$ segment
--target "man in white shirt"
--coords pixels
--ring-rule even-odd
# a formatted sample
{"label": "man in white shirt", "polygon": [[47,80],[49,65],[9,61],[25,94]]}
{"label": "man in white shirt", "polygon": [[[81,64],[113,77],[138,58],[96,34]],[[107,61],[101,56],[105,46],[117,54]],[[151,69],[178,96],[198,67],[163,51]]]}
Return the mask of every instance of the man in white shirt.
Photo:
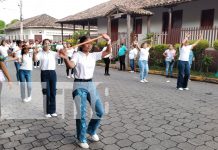
{"label": "man in white shirt", "polygon": [[195,44],[189,45],[188,40],[188,39],[190,36],[190,34],[186,34],[185,38],[182,43],[179,53],[178,69],[179,73],[178,71],[177,85],[177,89],[182,91],[183,90],[189,90],[188,86],[188,82],[190,74],[189,57],[190,51],[194,49],[193,48],[200,42],[200,40],[204,39],[203,38],[201,34],[199,40],[194,43]]}
{"label": "man in white shirt", "polygon": [[43,95],[43,99],[44,103],[46,100],[46,115],[44,115],[48,118],[57,116],[56,111],[56,86],[57,78],[55,70],[56,68],[56,61],[57,53],[53,51],[50,50],[50,47],[51,48],[49,39],[44,39],[43,42],[43,50],[40,52],[37,51],[37,49],[35,49],[34,54],[34,61],[39,60],[40,60],[41,75],[42,89]]}

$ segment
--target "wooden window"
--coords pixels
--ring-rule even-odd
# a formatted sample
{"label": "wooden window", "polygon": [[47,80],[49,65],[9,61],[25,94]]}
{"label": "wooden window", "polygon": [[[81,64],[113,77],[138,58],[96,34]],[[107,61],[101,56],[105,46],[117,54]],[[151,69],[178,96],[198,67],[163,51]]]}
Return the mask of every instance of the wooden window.
{"label": "wooden window", "polygon": [[215,10],[213,9],[209,9],[207,10],[202,10],[201,15],[201,27],[213,27],[214,21],[214,16]]}
{"label": "wooden window", "polygon": [[182,27],[182,23],[183,11],[181,10],[175,10],[177,11],[173,11],[172,16],[172,28],[181,28]]}
{"label": "wooden window", "polygon": [[163,32],[167,32],[168,31],[169,21],[169,13],[167,12],[163,12],[162,21],[163,25],[162,23],[162,30]]}
{"label": "wooden window", "polygon": [[135,19],[134,22],[134,30],[135,34],[142,34],[142,19]]}

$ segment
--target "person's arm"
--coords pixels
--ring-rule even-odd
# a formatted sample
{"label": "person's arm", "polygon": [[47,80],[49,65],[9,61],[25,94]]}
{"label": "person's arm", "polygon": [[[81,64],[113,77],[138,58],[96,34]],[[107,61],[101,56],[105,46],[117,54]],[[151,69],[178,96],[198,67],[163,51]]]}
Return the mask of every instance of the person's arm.
{"label": "person's arm", "polygon": [[166,50],[163,54],[164,57],[167,57]]}
{"label": "person's arm", "polygon": [[107,49],[106,50],[102,52],[102,58],[104,58],[104,57],[112,52],[111,39],[107,34],[102,34],[103,38],[108,41],[107,45]]}
{"label": "person's arm", "polygon": [[66,67],[71,69],[75,67],[75,63],[73,61],[69,60],[67,55],[66,52],[67,51],[61,50],[59,52],[59,56],[64,59],[64,61],[66,65]]}
{"label": "person's arm", "polygon": [[4,74],[8,80],[8,82],[11,82],[12,81],[8,71],[4,63],[2,62],[0,62],[0,67]]}
{"label": "person's arm", "polygon": [[189,38],[191,34],[189,33],[185,33],[185,37],[182,42],[181,44],[181,48],[185,43],[187,40],[188,42],[188,38]]}
{"label": "person's arm", "polygon": [[191,47],[192,51],[194,47],[202,40],[203,40],[203,35],[200,35],[198,40],[193,44],[192,45],[192,49]]}
{"label": "person's arm", "polygon": [[37,55],[39,52],[39,48],[36,47],[33,51],[33,61],[36,62],[38,61]]}

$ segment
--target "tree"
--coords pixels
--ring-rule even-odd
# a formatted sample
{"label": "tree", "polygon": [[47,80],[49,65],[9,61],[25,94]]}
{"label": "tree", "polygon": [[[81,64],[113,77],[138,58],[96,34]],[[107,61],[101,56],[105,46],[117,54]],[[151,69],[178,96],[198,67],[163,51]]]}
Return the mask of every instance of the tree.
{"label": "tree", "polygon": [[7,27],[19,21],[18,19],[13,19],[10,23],[5,26]]}
{"label": "tree", "polygon": [[0,21],[0,34],[3,34],[4,32],[5,26],[5,22],[1,20]]}

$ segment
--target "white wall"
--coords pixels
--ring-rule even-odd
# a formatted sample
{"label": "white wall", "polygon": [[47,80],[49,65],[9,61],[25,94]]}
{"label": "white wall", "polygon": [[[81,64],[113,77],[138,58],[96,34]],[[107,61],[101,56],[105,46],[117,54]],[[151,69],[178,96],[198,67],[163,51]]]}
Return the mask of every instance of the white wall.
{"label": "white wall", "polygon": [[98,34],[107,33],[107,18],[98,18],[97,21],[98,30]]}

